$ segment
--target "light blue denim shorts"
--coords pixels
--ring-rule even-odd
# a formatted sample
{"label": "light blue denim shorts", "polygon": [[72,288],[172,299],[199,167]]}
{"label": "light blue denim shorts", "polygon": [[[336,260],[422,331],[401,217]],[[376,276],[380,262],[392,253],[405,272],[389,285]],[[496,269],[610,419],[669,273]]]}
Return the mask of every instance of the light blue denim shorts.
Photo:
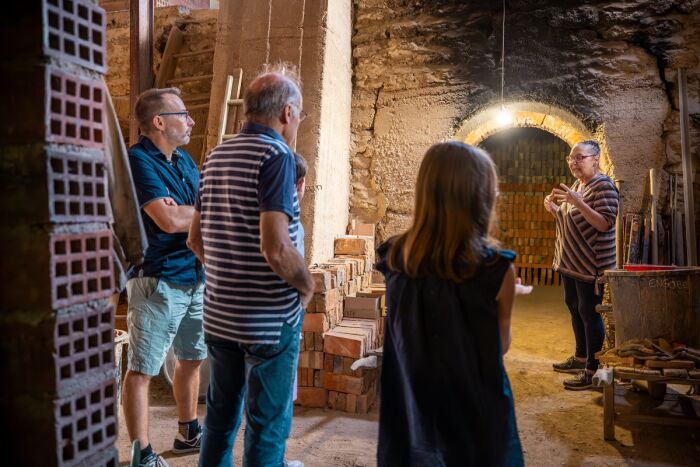
{"label": "light blue denim shorts", "polygon": [[152,376],[158,375],[171,345],[178,360],[203,360],[207,357],[203,326],[203,283],[191,286],[182,286],[169,283],[162,279],[151,277],[131,278],[127,283],[128,307],[127,317],[129,342],[128,349],[128,368],[133,371]]}

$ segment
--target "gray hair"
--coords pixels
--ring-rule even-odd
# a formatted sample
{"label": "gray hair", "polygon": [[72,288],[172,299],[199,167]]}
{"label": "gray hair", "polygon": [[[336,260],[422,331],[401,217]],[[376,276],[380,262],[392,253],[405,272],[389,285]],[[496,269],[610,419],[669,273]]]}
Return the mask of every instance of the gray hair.
{"label": "gray hair", "polygon": [[593,156],[599,156],[601,151],[600,146],[598,142],[594,140],[586,140],[581,142],[580,142],[576,145],[583,145],[588,146],[588,147],[591,151]]}
{"label": "gray hair", "polygon": [[273,67],[262,72],[254,79],[246,90],[244,98],[245,117],[256,117],[266,120],[270,120],[278,117],[286,105],[291,104],[296,107],[295,113],[298,114],[301,101],[301,84],[293,66],[282,64],[278,64]]}
{"label": "gray hair", "polygon": [[152,121],[154,116],[165,111],[165,102],[164,95],[171,94],[180,97],[181,93],[180,89],[173,87],[168,88],[156,88],[147,90],[140,94],[135,105],[134,113],[140,129],[143,133],[153,130],[153,126]]}

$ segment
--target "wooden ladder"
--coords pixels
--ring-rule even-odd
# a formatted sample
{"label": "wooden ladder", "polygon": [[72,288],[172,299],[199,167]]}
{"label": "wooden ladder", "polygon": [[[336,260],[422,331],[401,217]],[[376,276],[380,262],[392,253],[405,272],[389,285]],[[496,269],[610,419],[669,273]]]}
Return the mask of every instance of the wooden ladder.
{"label": "wooden ladder", "polygon": [[[239,132],[238,123],[239,111],[243,104],[243,100],[240,96],[242,77],[243,72],[242,68],[237,68],[232,75],[227,76],[226,88],[224,94],[225,98],[225,102],[222,108],[220,122],[217,135],[217,145],[221,144],[224,140],[228,140],[234,136]],[[236,110],[232,133],[225,133],[228,125],[230,106],[234,106]]]}
{"label": "wooden ladder", "polygon": [[[156,77],[155,84],[157,88],[169,87],[199,81],[208,81],[210,85],[214,74],[191,76],[174,77],[179,60],[209,54],[213,56],[214,48],[210,48],[189,52],[181,52],[185,42],[185,34],[174,24],[169,33],[162,59]],[[210,93],[202,93],[183,95],[182,98],[191,114],[196,113],[196,128],[203,132],[190,135],[190,143],[184,147],[192,156],[200,161],[204,158],[206,147],[206,132],[209,106],[210,102]]]}

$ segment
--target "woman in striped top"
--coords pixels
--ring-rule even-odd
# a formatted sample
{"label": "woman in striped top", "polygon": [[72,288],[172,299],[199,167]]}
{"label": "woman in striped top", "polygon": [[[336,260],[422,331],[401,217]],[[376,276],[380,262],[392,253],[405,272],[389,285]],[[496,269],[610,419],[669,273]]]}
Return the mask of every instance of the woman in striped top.
{"label": "woman in striped top", "polygon": [[564,388],[574,390],[592,388],[592,377],[599,364],[594,354],[601,349],[604,338],[604,327],[600,316],[595,310],[595,306],[601,303],[602,297],[596,285],[605,270],[614,269],[616,264],[615,221],[618,209],[619,194],[612,180],[599,170],[600,148],[597,142],[590,140],[575,144],[567,158],[572,175],[577,179],[570,188],[563,183],[544,198],[544,208],[555,217],[557,234],[553,268],[563,276],[565,300],[570,312],[576,344],[575,354],[562,362],[553,364],[554,371],[578,374],[574,377],[564,381]]}

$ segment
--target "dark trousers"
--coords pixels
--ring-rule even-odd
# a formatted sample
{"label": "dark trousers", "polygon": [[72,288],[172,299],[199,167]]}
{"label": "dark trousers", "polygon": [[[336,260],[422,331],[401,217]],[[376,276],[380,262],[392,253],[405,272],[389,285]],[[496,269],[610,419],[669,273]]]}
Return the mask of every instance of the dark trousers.
{"label": "dark trousers", "polygon": [[232,463],[232,450],[244,408],[247,422],[244,441],[243,467],[282,467],[284,463],[285,442],[290,434],[293,408],[292,391],[298,360],[301,322],[295,328],[283,323],[279,344],[269,345],[258,345],[229,342],[206,335],[210,373],[204,431],[199,461],[199,467],[230,467]]}
{"label": "dark trousers", "polygon": [[571,318],[576,344],[575,356],[587,358],[586,368],[593,371],[597,369],[599,363],[594,354],[601,350],[605,335],[603,322],[601,317],[595,310],[595,306],[601,303],[602,297],[595,294],[595,284],[574,279],[563,275],[565,302],[571,314]]}

